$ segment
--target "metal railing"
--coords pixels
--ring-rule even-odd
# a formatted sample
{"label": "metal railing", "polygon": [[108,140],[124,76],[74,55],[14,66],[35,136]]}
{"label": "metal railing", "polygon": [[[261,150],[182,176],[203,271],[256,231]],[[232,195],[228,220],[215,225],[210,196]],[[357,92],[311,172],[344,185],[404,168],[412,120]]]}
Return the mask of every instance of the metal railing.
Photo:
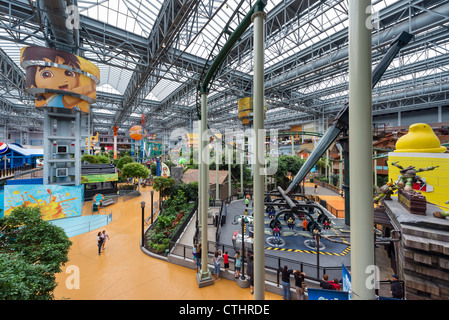
{"label": "metal railing", "polygon": [[[78,234],[89,232],[96,229],[108,224],[112,221],[112,210],[102,209],[100,214],[96,215],[98,218],[91,221],[86,222],[74,225],[67,227],[63,228],[67,235],[73,234],[77,235]],[[72,218],[68,218],[66,219],[70,219]]]}
{"label": "metal railing", "polygon": [[[327,274],[331,280],[332,279],[336,278],[340,279],[342,274],[342,267],[338,266],[326,267],[307,262],[287,258],[268,254],[265,254],[265,280],[269,281],[278,285],[278,287],[281,283],[279,269],[286,265],[287,265],[289,269],[298,270],[305,272],[308,279],[318,282],[321,278],[323,274]],[[212,257],[216,250],[220,249],[224,252],[227,251],[229,255],[229,271],[235,271],[235,258],[234,258],[236,251],[242,252],[241,248],[234,247],[229,245],[208,241],[208,258]],[[181,243],[169,242],[169,249],[170,255],[175,255],[183,259],[193,258],[193,247]],[[244,259],[245,264],[242,269],[244,274],[246,274],[247,251],[252,254],[251,250],[245,249],[245,255]],[[215,248],[212,251],[211,248]]]}
{"label": "metal railing", "polygon": [[24,165],[16,167],[3,169],[0,169],[0,178],[7,177],[13,177],[18,173],[20,172],[24,174],[27,174],[27,170],[28,171],[35,169],[37,167],[33,164],[26,164],[28,165]]}

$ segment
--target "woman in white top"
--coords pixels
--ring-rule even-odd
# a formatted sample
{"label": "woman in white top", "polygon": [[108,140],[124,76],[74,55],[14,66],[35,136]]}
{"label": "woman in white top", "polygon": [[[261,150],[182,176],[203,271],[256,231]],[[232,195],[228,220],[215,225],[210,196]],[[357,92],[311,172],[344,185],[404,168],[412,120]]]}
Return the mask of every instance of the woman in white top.
{"label": "woman in white top", "polygon": [[214,273],[215,279],[216,281],[221,280],[219,277],[220,267],[221,263],[222,253],[221,249],[215,252],[213,260],[214,268]]}
{"label": "woman in white top", "polygon": [[104,229],[101,235],[102,239],[102,249],[104,250],[105,248],[106,238],[109,240],[110,239],[108,235],[105,231]]}

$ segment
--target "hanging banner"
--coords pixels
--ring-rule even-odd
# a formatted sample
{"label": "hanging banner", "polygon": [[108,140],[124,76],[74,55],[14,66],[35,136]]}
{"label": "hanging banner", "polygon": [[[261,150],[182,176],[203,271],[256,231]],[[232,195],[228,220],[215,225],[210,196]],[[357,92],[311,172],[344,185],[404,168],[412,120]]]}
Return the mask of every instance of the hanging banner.
{"label": "hanging banner", "polygon": [[118,181],[118,174],[116,173],[112,173],[114,174],[104,174],[86,175],[82,175],[81,178],[81,183],[85,184],[86,183],[95,183],[113,181]]}
{"label": "hanging banner", "polygon": [[350,295],[351,289],[351,275],[343,263],[342,265],[342,290],[348,292],[348,296],[350,301],[351,299],[351,293]]}
{"label": "hanging banner", "polygon": [[162,173],[161,171],[161,176],[164,177],[169,177],[170,175],[170,170],[168,166],[164,163],[162,161],[161,165]]}
{"label": "hanging banner", "polygon": [[320,289],[309,288],[307,289],[308,293],[308,299],[311,300],[349,300],[349,296],[348,292],[332,290]]}
{"label": "hanging banner", "polygon": [[56,109],[60,108],[77,110],[85,113],[89,113],[89,104],[96,103],[96,86],[100,81],[100,73],[99,68],[92,63],[85,59],[67,52],[60,51],[44,47],[25,47],[21,49],[20,57],[21,65],[26,71],[26,81],[25,88],[27,92],[35,96],[35,103],[37,108],[47,107]]}

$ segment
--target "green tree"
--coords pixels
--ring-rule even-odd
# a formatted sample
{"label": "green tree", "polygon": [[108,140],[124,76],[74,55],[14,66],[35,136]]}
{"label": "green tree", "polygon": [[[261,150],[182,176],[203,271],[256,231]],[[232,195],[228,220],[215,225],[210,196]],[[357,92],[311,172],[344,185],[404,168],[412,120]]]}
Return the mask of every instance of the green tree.
{"label": "green tree", "polygon": [[[175,181],[173,178],[165,177],[155,177],[153,181],[153,189],[158,192],[161,191],[161,196],[164,197],[168,196],[170,193],[170,189],[174,184],[175,186]],[[161,187],[159,189],[159,185],[160,183]]]}
{"label": "green tree", "polygon": [[47,221],[42,220],[39,207],[30,207],[22,206],[13,210],[11,214],[0,219],[0,271],[0,299],[7,300],[48,300],[54,298],[53,292],[57,284],[55,274],[61,272],[61,266],[67,263],[69,250],[72,243],[68,238],[63,229],[54,225]]}
{"label": "green tree", "polygon": [[98,161],[98,163],[109,163],[111,162],[110,158],[106,155],[97,155],[96,157]]}
{"label": "green tree", "polygon": [[97,163],[99,162],[97,157],[93,155],[88,154],[84,154],[81,158],[82,163],[83,162],[87,162],[92,164],[93,163]]}
{"label": "green tree", "polygon": [[125,165],[129,163],[133,163],[133,159],[130,156],[126,155],[122,157],[121,157],[119,161],[117,163],[117,168],[121,170],[122,170],[124,166]]}
{"label": "green tree", "polygon": [[152,163],[150,166],[150,171],[152,176],[156,176],[157,174],[157,165],[156,163]]}
{"label": "green tree", "polygon": [[[134,163],[128,163],[124,165],[121,171],[124,178],[144,178],[144,179],[148,178],[149,174],[149,169],[145,166],[139,163],[132,162]],[[139,191],[140,189],[140,180],[139,182]]]}
{"label": "green tree", "polygon": [[289,155],[283,155],[278,158],[278,167],[276,173],[274,177],[279,185],[283,187],[287,186],[291,181],[286,178],[289,171],[293,177],[295,176],[305,162],[306,161],[298,157]]}

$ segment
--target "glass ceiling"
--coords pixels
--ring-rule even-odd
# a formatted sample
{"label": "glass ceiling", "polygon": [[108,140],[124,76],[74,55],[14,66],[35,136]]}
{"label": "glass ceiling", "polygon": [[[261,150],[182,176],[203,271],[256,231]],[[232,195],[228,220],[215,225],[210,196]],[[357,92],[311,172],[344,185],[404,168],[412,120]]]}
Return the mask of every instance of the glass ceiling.
{"label": "glass ceiling", "polygon": [[[327,39],[348,26],[348,5],[347,0],[325,2],[302,14],[299,20],[295,19],[282,26],[282,30],[266,40],[265,67],[270,67],[304,51],[320,41]],[[164,0],[77,0],[80,14],[145,38],[149,38],[158,15],[164,4]],[[181,37],[177,38],[176,49],[202,59],[201,61],[208,59],[214,45],[240,2],[239,0],[209,0],[200,2],[195,24],[190,20],[179,33]],[[109,93],[124,94],[136,65],[130,62],[119,59],[111,59],[112,64],[95,63],[100,70],[101,81],[96,90]],[[162,101],[183,84],[200,75],[189,73],[182,73],[171,66],[160,65],[162,78],[147,95],[145,99]],[[347,82],[347,76],[339,75],[334,77],[329,77],[319,82],[312,83],[306,87],[296,89],[297,94],[310,97],[331,100],[347,94],[347,90],[329,92],[319,96],[317,93],[331,87]],[[16,43],[8,32],[0,26],[0,46],[19,67],[20,49],[25,45]],[[227,68],[252,75],[253,69],[252,51],[250,50]],[[414,58],[418,61],[445,54],[449,51],[446,44]],[[372,0],[373,11],[378,12],[400,0]],[[286,0],[268,0],[265,10],[270,18],[270,12]],[[393,80],[383,80],[378,86],[391,85],[405,80],[413,75],[405,75]],[[45,46],[44,41],[31,36],[26,41],[37,46]],[[245,14],[255,1],[247,1],[238,10]],[[240,21],[236,17],[229,24],[229,30],[234,32]],[[95,53],[85,51],[86,59],[99,59]],[[394,68],[401,62],[397,59],[389,68]],[[448,72],[448,66],[441,66],[441,72]],[[225,43],[226,38],[220,39],[221,46]],[[29,29],[30,33],[36,31]],[[427,74],[431,71],[421,72]],[[27,29],[26,24],[22,28]],[[10,41],[4,40],[9,37]]]}

